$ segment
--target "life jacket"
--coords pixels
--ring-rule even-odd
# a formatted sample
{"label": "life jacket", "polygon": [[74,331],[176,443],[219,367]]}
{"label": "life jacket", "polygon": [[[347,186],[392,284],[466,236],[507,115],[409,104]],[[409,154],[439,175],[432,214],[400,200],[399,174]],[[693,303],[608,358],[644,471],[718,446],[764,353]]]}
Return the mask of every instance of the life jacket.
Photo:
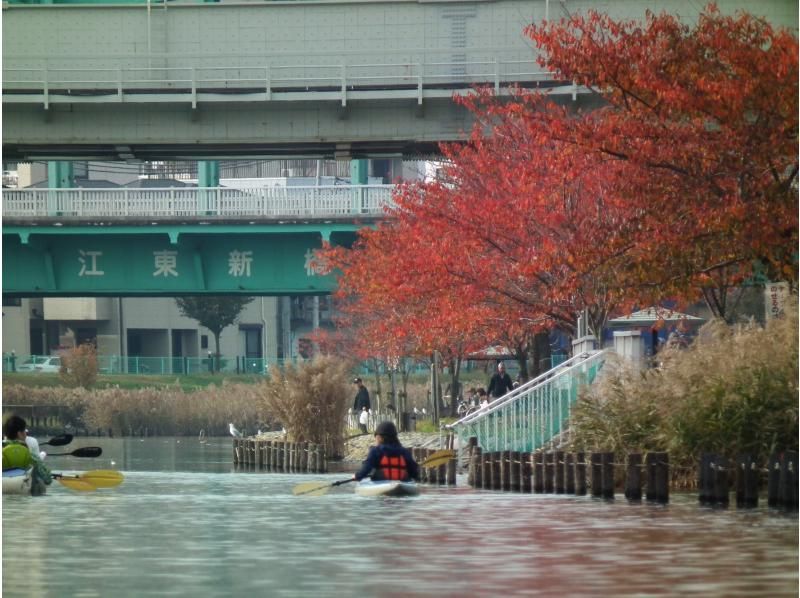
{"label": "life jacket", "polygon": [[406,461],[403,455],[391,456],[385,454],[381,457],[378,469],[383,479],[388,480],[397,480],[404,481],[408,479],[408,474]]}
{"label": "life jacket", "polygon": [[13,441],[3,447],[2,452],[2,468],[4,471],[8,469],[19,468],[25,469],[34,463],[29,449],[26,444]]}

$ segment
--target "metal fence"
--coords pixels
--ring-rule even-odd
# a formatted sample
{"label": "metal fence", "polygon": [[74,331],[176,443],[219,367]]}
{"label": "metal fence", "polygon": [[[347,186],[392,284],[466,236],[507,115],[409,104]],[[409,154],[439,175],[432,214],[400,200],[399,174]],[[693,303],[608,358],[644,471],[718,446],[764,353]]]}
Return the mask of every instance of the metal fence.
{"label": "metal fence", "polygon": [[564,431],[570,416],[572,406],[577,399],[579,387],[592,383],[605,360],[606,351],[583,353],[564,362],[552,370],[533,379],[483,408],[450,425],[459,436],[460,446],[466,446],[469,437],[477,437],[479,445],[486,451],[510,450],[519,451],[531,451],[540,448]]}

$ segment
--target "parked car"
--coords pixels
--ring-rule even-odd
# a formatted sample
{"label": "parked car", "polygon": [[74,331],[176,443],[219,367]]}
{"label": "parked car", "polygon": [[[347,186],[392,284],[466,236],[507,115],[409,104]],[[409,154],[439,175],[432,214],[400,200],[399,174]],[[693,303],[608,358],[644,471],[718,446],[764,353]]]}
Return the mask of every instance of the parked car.
{"label": "parked car", "polygon": [[59,372],[61,367],[61,358],[58,356],[51,356],[42,358],[30,359],[17,366],[16,369],[19,372]]}

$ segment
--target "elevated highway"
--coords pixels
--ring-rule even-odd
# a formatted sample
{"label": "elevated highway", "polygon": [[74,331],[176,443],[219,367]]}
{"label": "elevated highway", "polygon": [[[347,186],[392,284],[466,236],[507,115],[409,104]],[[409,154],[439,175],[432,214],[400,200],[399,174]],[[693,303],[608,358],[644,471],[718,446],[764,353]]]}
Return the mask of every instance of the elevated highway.
{"label": "elevated highway", "polygon": [[[515,85],[544,91],[578,108],[593,106],[594,96],[568,81],[556,81],[536,64],[536,52],[522,32],[527,24],[599,7],[617,17],[642,18],[647,10],[664,10],[694,20],[704,3],[691,0],[661,0],[656,2],[572,0],[421,1],[415,0],[301,0],[265,2],[94,4],[3,4],[3,152],[5,160],[134,159],[205,159],[276,156],[357,158],[411,156],[436,152],[438,142],[461,139],[472,124],[468,112],[451,102],[453,93],[466,93],[474,84],[487,85],[503,96]],[[745,7],[780,25],[797,28],[798,3],[784,0],[765,0],[755,5],[741,0],[719,0],[723,12]]]}

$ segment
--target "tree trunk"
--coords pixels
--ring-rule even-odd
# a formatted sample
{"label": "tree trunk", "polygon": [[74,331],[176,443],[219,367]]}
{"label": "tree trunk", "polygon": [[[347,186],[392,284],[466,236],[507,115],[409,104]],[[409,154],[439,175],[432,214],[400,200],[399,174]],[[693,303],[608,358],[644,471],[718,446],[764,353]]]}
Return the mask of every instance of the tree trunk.
{"label": "tree trunk", "polygon": [[213,373],[219,371],[220,359],[221,358],[220,351],[220,344],[221,330],[212,331],[215,342],[215,352],[211,368]]}

